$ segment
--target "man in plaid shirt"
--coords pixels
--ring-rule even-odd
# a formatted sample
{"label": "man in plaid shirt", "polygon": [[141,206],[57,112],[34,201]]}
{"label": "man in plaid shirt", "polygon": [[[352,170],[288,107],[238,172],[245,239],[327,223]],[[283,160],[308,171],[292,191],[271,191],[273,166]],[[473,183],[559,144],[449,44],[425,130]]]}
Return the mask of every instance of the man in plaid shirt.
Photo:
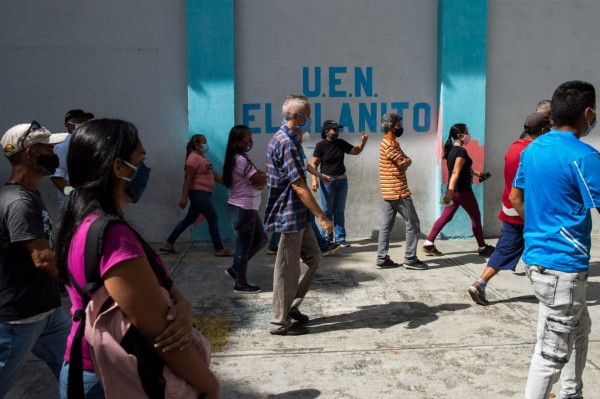
{"label": "man in plaid shirt", "polygon": [[273,319],[270,323],[269,333],[276,335],[299,335],[307,333],[308,329],[302,325],[309,321],[309,317],[301,313],[298,308],[307,293],[320,261],[321,253],[314,233],[308,223],[308,209],[314,214],[321,225],[329,235],[333,230],[333,223],[325,215],[315,200],[306,183],[306,175],[300,148],[303,134],[311,130],[311,107],[308,98],[298,95],[289,95],[282,106],[283,121],[280,129],[269,142],[267,153],[268,195],[265,214],[265,231],[281,232],[281,236],[274,269],[273,294]]}

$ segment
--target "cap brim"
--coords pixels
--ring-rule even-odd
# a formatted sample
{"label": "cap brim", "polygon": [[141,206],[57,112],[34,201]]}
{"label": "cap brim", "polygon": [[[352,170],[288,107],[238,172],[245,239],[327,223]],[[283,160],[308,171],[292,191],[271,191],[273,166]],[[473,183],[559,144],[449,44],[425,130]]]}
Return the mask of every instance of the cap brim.
{"label": "cap brim", "polygon": [[58,144],[63,142],[68,138],[69,134],[70,133],[54,133],[49,136],[47,142],[46,141],[46,140],[41,141],[38,143],[52,144],[50,145]]}

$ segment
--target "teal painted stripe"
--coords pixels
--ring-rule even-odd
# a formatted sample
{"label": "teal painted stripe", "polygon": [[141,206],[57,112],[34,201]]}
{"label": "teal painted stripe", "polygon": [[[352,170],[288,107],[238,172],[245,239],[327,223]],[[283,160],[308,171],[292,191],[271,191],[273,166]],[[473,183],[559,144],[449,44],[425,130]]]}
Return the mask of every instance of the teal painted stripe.
{"label": "teal painted stripe", "polygon": [[[466,147],[474,161],[475,170],[479,159],[482,163],[485,146],[485,116],[487,37],[487,0],[458,1],[454,0],[439,0],[438,5],[438,99],[439,103],[438,138],[439,147],[437,163],[437,176],[440,187],[438,198],[445,193],[446,185],[442,185],[442,168],[446,168],[441,152],[451,126],[460,122],[466,123],[473,138],[480,144],[479,149],[475,142]],[[463,238],[472,237],[471,223],[467,214],[461,208],[450,223],[442,231],[442,238]],[[483,217],[483,187],[475,184],[473,188]],[[437,215],[441,214],[442,207],[438,206]]]}
{"label": "teal painted stripe", "polygon": [[[207,0],[187,0],[187,44],[188,66],[188,105],[189,135],[197,133],[205,134],[210,145],[210,149],[207,155],[213,164],[217,173],[221,174],[228,134],[235,121],[234,21],[234,0],[211,1]],[[233,231],[226,217],[227,191],[217,183],[213,195],[213,203],[219,216],[219,229],[223,240],[232,240]],[[210,240],[206,221],[193,230],[192,239],[203,241]]]}

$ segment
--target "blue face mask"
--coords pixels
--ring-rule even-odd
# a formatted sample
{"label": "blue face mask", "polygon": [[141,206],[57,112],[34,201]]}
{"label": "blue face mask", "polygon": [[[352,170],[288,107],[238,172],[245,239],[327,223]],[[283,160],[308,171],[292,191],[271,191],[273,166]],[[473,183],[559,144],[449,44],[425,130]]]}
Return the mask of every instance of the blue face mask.
{"label": "blue face mask", "polygon": [[[304,119],[304,124],[302,125],[292,125],[293,128],[295,128],[299,129],[301,133],[309,133],[311,132],[312,120],[310,116],[306,117],[300,113],[295,113],[298,115],[302,116]],[[291,119],[291,117],[288,117],[284,119],[284,123],[285,121],[286,120]]]}
{"label": "blue face mask", "polygon": [[203,144],[201,151],[204,155],[205,154],[209,151],[209,145],[210,144],[207,143]]}
{"label": "blue face mask", "polygon": [[129,182],[126,188],[126,194],[131,198],[133,203],[137,203],[141,197],[147,185],[150,175],[151,169],[142,162],[136,167],[128,162],[123,160],[123,164],[124,163],[136,171],[131,178],[121,177],[121,179]]}

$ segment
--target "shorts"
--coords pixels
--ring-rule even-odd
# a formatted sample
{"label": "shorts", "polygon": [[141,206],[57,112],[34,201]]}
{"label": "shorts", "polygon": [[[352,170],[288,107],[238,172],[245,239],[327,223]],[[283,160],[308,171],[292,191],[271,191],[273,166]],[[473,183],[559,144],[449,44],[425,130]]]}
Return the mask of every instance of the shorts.
{"label": "shorts", "polygon": [[514,224],[503,222],[503,228],[495,249],[488,262],[487,266],[499,270],[510,270],[514,271],[524,250],[524,246],[525,244],[523,234],[524,225]]}

